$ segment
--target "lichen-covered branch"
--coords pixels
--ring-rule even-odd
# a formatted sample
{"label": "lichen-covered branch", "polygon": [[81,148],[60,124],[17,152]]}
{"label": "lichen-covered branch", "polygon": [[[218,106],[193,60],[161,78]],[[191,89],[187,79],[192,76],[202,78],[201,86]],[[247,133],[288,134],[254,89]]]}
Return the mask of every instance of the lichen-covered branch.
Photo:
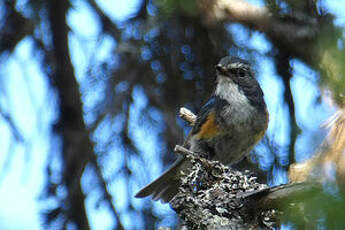
{"label": "lichen-covered branch", "polygon": [[181,179],[181,185],[178,193],[171,202],[172,207],[177,213],[183,222],[184,227],[189,229],[269,229],[279,225],[282,212],[280,204],[288,202],[298,202],[298,199],[294,199],[300,194],[310,191],[320,192],[319,186],[315,184],[307,184],[299,183],[279,186],[270,188],[265,184],[261,184],[257,182],[257,178],[249,171],[242,172],[231,169],[215,161],[210,161],[191,151],[180,146],[176,146],[175,151],[190,159],[193,167],[191,171]]}

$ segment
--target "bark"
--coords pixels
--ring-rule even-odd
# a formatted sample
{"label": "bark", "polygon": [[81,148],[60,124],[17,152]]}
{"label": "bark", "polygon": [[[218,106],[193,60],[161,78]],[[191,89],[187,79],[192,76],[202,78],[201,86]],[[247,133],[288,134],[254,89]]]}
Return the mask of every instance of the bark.
{"label": "bark", "polygon": [[83,171],[91,156],[92,148],[83,118],[82,105],[79,88],[78,84],[76,80],[72,63],[70,58],[68,44],[68,27],[66,21],[66,16],[69,6],[69,1],[65,0],[50,0],[48,9],[50,26],[52,33],[52,38],[53,50],[55,61],[55,65],[51,77],[51,81],[58,95],[58,102],[59,118],[55,125],[54,129],[62,137],[62,157],[63,165],[62,182],[67,190],[67,197],[61,205],[67,220],[65,221],[70,221],[76,225],[78,229],[90,229],[86,212],[85,203],[85,195],[82,190],[80,182]]}
{"label": "bark", "polygon": [[59,118],[55,125],[54,130],[62,139],[62,158],[63,162],[62,183],[67,189],[67,197],[61,204],[66,220],[75,223],[78,229],[90,229],[85,206],[85,195],[81,187],[81,178],[87,164],[91,164],[95,170],[97,179],[99,181],[103,197],[107,204],[117,223],[117,229],[124,229],[117,211],[112,201],[112,197],[108,190],[106,181],[103,176],[101,168],[98,163],[96,155],[94,151],[94,145],[90,138],[90,132],[87,128],[84,122],[82,104],[79,86],[74,73],[74,69],[71,62],[68,45],[68,26],[66,20],[66,16],[69,6],[69,1],[53,0],[49,2],[49,18],[52,34],[54,61],[53,71],[51,76],[51,81],[57,92],[59,103]]}
{"label": "bark", "polygon": [[248,171],[242,172],[231,169],[222,165],[221,163],[207,160],[192,152],[180,146],[176,146],[175,152],[182,154],[190,160],[193,166],[191,172],[181,179],[181,185],[178,193],[171,202],[171,206],[179,216],[182,221],[182,229],[210,229],[214,230],[227,229],[272,229],[279,227],[286,207],[312,198],[319,194],[322,190],[320,184],[304,183],[298,183],[278,186],[270,188],[265,184],[258,183],[256,177]]}
{"label": "bark", "polygon": [[4,9],[2,9],[4,16],[4,22],[2,22],[2,26],[0,29],[0,54],[6,51],[12,52],[19,42],[25,37],[33,33],[34,25],[30,20],[26,18],[15,9],[15,1],[6,0],[4,3]]}

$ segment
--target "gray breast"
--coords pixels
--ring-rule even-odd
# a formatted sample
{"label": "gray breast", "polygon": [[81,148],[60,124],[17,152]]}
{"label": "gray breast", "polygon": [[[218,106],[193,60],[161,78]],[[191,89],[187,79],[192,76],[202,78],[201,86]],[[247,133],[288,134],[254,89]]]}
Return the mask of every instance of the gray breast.
{"label": "gray breast", "polygon": [[[221,125],[225,125],[230,128],[234,128],[234,126],[249,126],[254,125],[249,123],[253,120],[253,116],[257,113],[256,109],[252,106],[247,98],[242,91],[238,88],[237,84],[233,83],[231,79],[223,77],[218,79],[217,87],[215,93],[215,94],[228,102],[226,106],[225,104],[219,111],[217,111],[218,115],[222,117],[222,121],[226,123]],[[242,127],[240,128],[246,128]]]}
{"label": "gray breast", "polygon": [[213,148],[215,153],[213,159],[218,160],[225,164],[230,164],[239,160],[244,156],[249,153],[260,138],[258,138],[259,134],[263,132],[267,127],[267,117],[265,113],[252,106],[246,96],[239,89],[237,85],[228,78],[221,78],[217,84],[216,95],[228,102],[216,111],[218,119],[217,122],[219,127],[224,129],[224,135],[212,138],[212,140],[208,140],[209,145]]}

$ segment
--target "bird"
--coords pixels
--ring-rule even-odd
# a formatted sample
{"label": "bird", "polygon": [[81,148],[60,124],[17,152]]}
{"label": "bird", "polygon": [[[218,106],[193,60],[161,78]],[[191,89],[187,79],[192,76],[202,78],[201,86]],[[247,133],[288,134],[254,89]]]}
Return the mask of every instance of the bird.
{"label": "bird", "polygon": [[[263,137],[267,129],[269,120],[269,116],[262,89],[255,77],[255,73],[252,69],[250,63],[238,57],[230,56],[224,56],[215,67],[216,77],[216,82],[214,92],[197,114],[195,122],[183,145],[197,154],[206,155],[208,159],[218,161],[226,165],[232,165],[244,158]],[[135,196],[137,198],[143,198],[151,195],[153,200],[160,200],[164,203],[170,202],[177,193],[181,177],[184,172],[192,167],[188,159],[180,155],[170,168],[155,180],[140,190]]]}

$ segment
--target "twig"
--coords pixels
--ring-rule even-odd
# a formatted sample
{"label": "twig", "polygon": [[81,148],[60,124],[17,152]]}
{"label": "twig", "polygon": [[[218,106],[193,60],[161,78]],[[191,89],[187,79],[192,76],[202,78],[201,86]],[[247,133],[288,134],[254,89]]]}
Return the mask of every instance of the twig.
{"label": "twig", "polygon": [[117,224],[117,229],[122,230],[124,230],[125,229],[121,221],[120,216],[114,205],[112,196],[108,189],[107,182],[106,182],[104,177],[100,166],[95,156],[95,154],[92,160],[93,165],[101,185],[103,192],[104,199],[105,199],[109,206],[110,212],[112,213],[116,220]]}
{"label": "twig", "polygon": [[19,130],[15,124],[15,123],[10,115],[4,112],[0,109],[0,117],[2,117],[7,123],[8,124],[10,129],[11,129],[13,135],[16,140],[16,141],[20,142],[24,142],[24,138],[21,134]]}
{"label": "twig", "polygon": [[103,31],[106,33],[112,35],[115,40],[119,41],[121,38],[121,33],[117,27],[113,22],[103,11],[98,5],[96,1],[94,0],[88,0],[87,2],[95,12],[98,16],[101,22]]}
{"label": "twig", "polygon": [[181,109],[180,107],[179,115],[182,119],[186,121],[192,126],[193,126],[196,120],[196,115],[188,109],[184,107],[182,107]]}
{"label": "twig", "polygon": [[174,149],[174,153],[175,152],[184,156],[188,158],[190,158],[194,160],[198,160],[204,167],[208,169],[212,168],[214,164],[211,163],[217,163],[217,161],[211,161],[207,159],[208,154],[199,152],[198,153],[194,152],[183,147],[179,145],[176,145]]}
{"label": "twig", "polygon": [[283,81],[284,85],[284,104],[285,102],[289,111],[290,134],[289,153],[289,165],[295,163],[295,147],[297,139],[301,131],[297,124],[295,110],[295,105],[293,97],[291,88],[290,81],[292,77],[292,72],[290,64],[290,54],[286,51],[280,51],[275,57],[275,61],[276,69],[278,73],[281,77]]}
{"label": "twig", "polygon": [[174,152],[179,153],[187,157],[188,156],[199,157],[196,153],[185,148],[179,145],[176,145],[174,149]]}

